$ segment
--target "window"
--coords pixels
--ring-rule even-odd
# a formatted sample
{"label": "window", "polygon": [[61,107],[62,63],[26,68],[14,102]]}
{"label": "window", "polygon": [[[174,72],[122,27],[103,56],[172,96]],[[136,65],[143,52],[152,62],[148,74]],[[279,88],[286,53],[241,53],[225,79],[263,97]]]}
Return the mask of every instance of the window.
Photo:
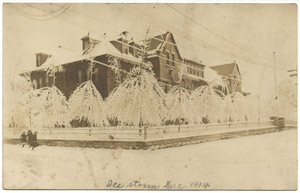
{"label": "window", "polygon": [[166,58],[167,56],[166,64],[169,65],[170,63],[169,59],[170,61],[170,56],[169,52],[166,52]]}
{"label": "window", "polygon": [[122,53],[124,53],[128,54],[128,46],[127,42],[123,41],[122,42]]}
{"label": "window", "polygon": [[43,82],[41,77],[39,80],[39,87],[41,88],[43,86]]}
{"label": "window", "polygon": [[203,66],[200,66],[200,77],[204,77],[204,71]]}
{"label": "window", "polygon": [[173,53],[171,54],[172,66],[175,66],[175,54]]}
{"label": "window", "polygon": [[187,69],[187,73],[190,74],[191,74],[191,68],[189,66]]}
{"label": "window", "polygon": [[95,68],[94,70],[93,77],[93,81],[98,82],[99,78],[98,77],[99,72],[98,74],[99,71],[98,68]]}
{"label": "window", "polygon": [[89,78],[89,74],[90,72],[89,67],[86,71],[86,73],[87,81]]}
{"label": "window", "polygon": [[199,67],[198,65],[196,75],[199,77],[200,76]]}
{"label": "window", "polygon": [[78,83],[81,83],[82,81],[82,71],[80,69],[78,72]]}
{"label": "window", "polygon": [[138,48],[133,46],[132,48],[133,50],[133,55],[134,57],[138,57],[137,50]]}
{"label": "window", "polygon": [[49,81],[47,73],[46,76],[45,82],[46,86],[49,86]]}
{"label": "window", "polygon": [[33,88],[36,89],[37,89],[37,80],[35,79],[33,79],[32,83],[33,81]]}
{"label": "window", "polygon": [[86,75],[85,77],[86,71],[86,69],[83,69],[82,72],[82,81],[86,81],[87,79]]}

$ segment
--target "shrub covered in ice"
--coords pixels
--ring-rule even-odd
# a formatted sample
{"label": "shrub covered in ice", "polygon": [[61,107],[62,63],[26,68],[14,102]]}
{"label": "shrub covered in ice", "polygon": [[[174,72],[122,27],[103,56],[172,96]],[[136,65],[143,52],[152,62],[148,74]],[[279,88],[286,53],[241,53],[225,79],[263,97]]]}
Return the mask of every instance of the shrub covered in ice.
{"label": "shrub covered in ice", "polygon": [[32,111],[32,125],[36,128],[41,128],[66,127],[70,127],[68,116],[68,110],[66,97],[64,95],[56,86],[51,86],[53,87],[46,87],[38,89],[34,91],[34,99],[30,104],[34,105],[33,106]]}
{"label": "shrub covered in ice", "polygon": [[190,92],[187,90],[179,86],[175,86],[166,94],[165,99],[165,104],[167,109],[167,113],[165,116],[167,121],[171,121],[171,123],[187,121],[190,123],[193,123],[193,119],[194,115],[191,107],[191,103],[189,98]]}
{"label": "shrub covered in ice", "polygon": [[90,126],[104,126],[109,124],[107,120],[106,115],[104,109],[104,103],[101,95],[91,80],[88,80],[77,87],[75,91],[72,94],[69,99],[68,105],[69,107],[69,116],[71,120],[77,120],[79,121],[83,120],[88,122]]}
{"label": "shrub covered in ice", "polygon": [[110,119],[118,122],[124,125],[133,125],[137,126],[146,125],[158,125],[162,124],[163,118],[165,114],[165,108],[163,102],[164,91],[162,89],[159,85],[152,72],[148,70],[142,69],[140,67],[136,67],[130,72],[135,75],[130,77],[115,89],[107,99],[106,104],[106,110]]}
{"label": "shrub covered in ice", "polygon": [[201,86],[193,91],[191,94],[192,105],[195,113],[194,114],[194,119],[199,123],[203,122],[203,119],[208,119],[209,122],[222,122],[222,121],[227,119],[227,115],[224,111],[224,103],[221,97],[218,93],[220,92],[211,86]]}
{"label": "shrub covered in ice", "polygon": [[33,101],[34,96],[33,89],[30,78],[29,76],[21,76],[17,75],[11,83],[9,88],[6,89],[6,97],[4,97],[4,106],[3,110],[4,116],[3,114],[4,122],[4,126],[8,126],[20,128],[28,128],[30,125],[30,112],[33,107],[31,104],[32,99]]}

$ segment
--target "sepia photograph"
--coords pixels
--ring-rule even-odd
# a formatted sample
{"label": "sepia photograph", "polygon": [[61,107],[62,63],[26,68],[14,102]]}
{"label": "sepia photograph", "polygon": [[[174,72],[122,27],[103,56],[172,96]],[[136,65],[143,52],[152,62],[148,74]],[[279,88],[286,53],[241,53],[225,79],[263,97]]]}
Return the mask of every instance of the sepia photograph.
{"label": "sepia photograph", "polygon": [[2,177],[2,188],[6,190],[41,190],[223,190],[298,190],[297,101],[298,7],[297,3],[225,3],[218,3],[108,3],[2,3]]}

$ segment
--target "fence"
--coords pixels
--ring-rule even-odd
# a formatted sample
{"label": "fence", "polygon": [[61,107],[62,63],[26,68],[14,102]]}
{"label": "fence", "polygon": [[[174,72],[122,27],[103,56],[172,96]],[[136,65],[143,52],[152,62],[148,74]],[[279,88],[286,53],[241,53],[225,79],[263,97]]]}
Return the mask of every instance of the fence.
{"label": "fence", "polygon": [[[275,127],[274,121],[265,121],[263,122],[236,122],[213,124],[187,125],[158,126],[146,127],[122,126],[112,127],[114,126],[93,128],[94,127],[74,128],[57,128],[37,129],[33,131],[38,131],[38,139],[59,139],[82,140],[96,140],[137,141],[164,139],[193,136],[200,135],[234,131],[241,130],[253,129],[257,129],[265,127]],[[4,137],[11,138],[18,138],[21,133],[21,129],[13,128],[9,128],[4,131]],[[294,122],[286,122],[286,124],[297,124]]]}

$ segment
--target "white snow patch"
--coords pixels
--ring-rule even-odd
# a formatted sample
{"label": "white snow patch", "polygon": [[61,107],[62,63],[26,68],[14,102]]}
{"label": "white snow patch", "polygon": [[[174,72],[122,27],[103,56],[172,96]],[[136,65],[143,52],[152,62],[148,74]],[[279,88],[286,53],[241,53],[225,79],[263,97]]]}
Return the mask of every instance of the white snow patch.
{"label": "white snow patch", "polygon": [[77,189],[89,189],[106,188],[107,181],[111,180],[126,184],[136,180],[146,183],[164,185],[168,179],[176,183],[189,184],[195,181],[209,182],[209,189],[274,189],[297,189],[297,130],[291,130],[282,132],[256,136],[244,137],[207,143],[153,151],[149,150],[125,150],[119,149],[115,150],[103,149],[78,148],[56,147],[40,146],[33,151],[27,147],[23,148],[19,145],[12,145],[4,144],[3,149],[3,187],[11,189],[49,189],[54,188],[64,189],[68,188]]}

